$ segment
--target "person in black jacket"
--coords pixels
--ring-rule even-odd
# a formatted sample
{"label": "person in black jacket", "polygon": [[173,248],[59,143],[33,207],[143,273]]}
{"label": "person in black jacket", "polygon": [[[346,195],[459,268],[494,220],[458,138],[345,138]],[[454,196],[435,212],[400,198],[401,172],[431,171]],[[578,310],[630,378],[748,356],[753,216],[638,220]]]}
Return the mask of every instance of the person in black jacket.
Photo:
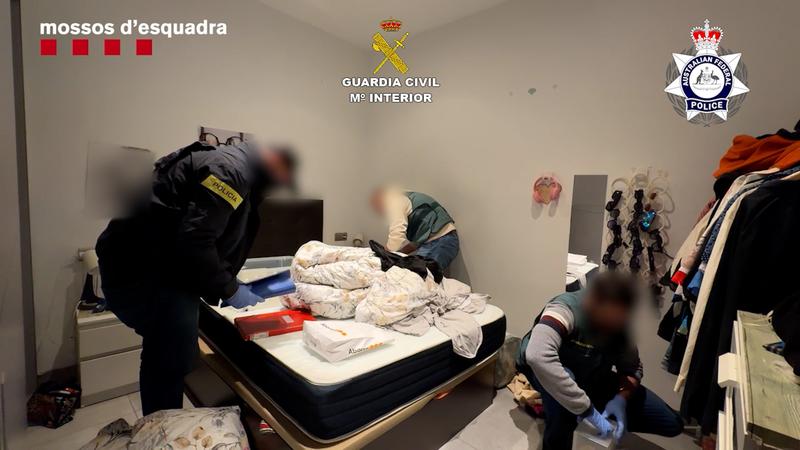
{"label": "person in black jacket", "polygon": [[220,301],[237,308],[253,305],[263,300],[246,286],[239,283],[236,277],[245,260],[259,227],[258,205],[267,192],[278,187],[292,185],[295,161],[290,151],[272,149],[245,142],[234,145],[211,146],[202,142],[196,142],[156,161],[152,185],[145,198],[132,207],[125,216],[111,220],[96,244],[103,290],[109,309],[143,338],[140,372],[140,386],[143,414],[182,407],[183,378],[190,370],[197,351],[199,302],[201,298],[214,306]]}

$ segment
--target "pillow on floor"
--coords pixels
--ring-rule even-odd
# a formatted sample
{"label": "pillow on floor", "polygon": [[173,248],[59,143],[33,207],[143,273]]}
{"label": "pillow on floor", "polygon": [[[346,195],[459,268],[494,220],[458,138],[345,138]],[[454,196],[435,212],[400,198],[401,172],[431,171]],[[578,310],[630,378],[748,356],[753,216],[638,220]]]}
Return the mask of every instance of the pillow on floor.
{"label": "pillow on floor", "polygon": [[128,449],[132,450],[145,449],[209,449],[216,448],[250,450],[245,431],[240,420],[240,407],[232,407],[183,409],[159,411],[139,419],[134,426]]}
{"label": "pillow on floor", "polygon": [[120,418],[102,428],[94,439],[79,449],[81,450],[127,450],[131,438],[132,428],[125,419]]}
{"label": "pillow on floor", "polygon": [[174,450],[183,449],[211,449],[246,450],[250,449],[245,432],[240,420],[240,408],[235,407],[202,408],[160,411],[141,418],[132,427],[123,419],[119,419],[102,428],[94,439],[82,447],[81,450],[137,450],[166,449]]}

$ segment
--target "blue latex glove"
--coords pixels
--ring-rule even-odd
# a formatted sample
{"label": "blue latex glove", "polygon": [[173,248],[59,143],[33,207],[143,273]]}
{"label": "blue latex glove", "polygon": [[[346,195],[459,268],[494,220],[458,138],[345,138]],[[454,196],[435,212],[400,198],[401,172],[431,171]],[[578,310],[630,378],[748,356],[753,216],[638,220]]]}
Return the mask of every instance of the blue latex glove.
{"label": "blue latex glove", "polygon": [[[610,422],[593,407],[591,411],[588,415],[583,416],[582,420],[586,421],[590,424],[598,431],[597,435],[602,438],[606,438],[612,431],[612,426]],[[578,420],[581,420],[580,416]]]}
{"label": "blue latex glove", "polygon": [[614,436],[615,440],[619,441],[625,433],[627,420],[626,411],[627,401],[622,395],[618,394],[608,402],[602,415],[606,420],[610,417],[614,417],[617,423],[617,427],[614,431]]}
{"label": "blue latex glove", "polygon": [[226,304],[238,309],[240,309],[257,304],[263,300],[263,298],[253,292],[249,286],[242,284],[240,284],[235,294],[225,301]]}

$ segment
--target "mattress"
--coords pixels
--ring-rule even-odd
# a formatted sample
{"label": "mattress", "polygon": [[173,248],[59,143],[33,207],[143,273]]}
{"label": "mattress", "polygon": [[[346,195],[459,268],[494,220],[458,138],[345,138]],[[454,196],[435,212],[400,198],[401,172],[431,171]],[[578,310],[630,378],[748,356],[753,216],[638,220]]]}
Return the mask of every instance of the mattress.
{"label": "mattress", "polygon": [[246,376],[254,386],[267,396],[301,429],[313,439],[323,442],[330,442],[347,437],[397,409],[417,399],[493,354],[504,342],[506,325],[502,310],[489,304],[484,312],[474,316],[483,329],[484,339],[475,359],[467,359],[454,354],[449,337],[433,327],[425,335],[418,337],[395,332],[395,342],[374,352],[366,352],[337,363],[325,361],[303,345],[301,332],[248,341],[242,340],[232,322],[235,317],[264,313],[281,309],[280,303],[274,297],[248,311],[204,305],[200,314],[200,328],[202,336]]}

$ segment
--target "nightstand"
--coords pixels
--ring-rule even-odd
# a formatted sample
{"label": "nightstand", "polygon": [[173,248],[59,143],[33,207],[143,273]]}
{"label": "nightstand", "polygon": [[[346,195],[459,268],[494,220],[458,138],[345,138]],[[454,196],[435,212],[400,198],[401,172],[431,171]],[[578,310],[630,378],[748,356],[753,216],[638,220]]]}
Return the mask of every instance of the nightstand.
{"label": "nightstand", "polygon": [[79,370],[82,392],[81,405],[85,406],[112,398],[134,392],[139,389],[138,382],[142,338],[121,322],[115,315],[108,311],[94,314],[89,311],[77,311],[76,318],[77,353],[79,360]]}

